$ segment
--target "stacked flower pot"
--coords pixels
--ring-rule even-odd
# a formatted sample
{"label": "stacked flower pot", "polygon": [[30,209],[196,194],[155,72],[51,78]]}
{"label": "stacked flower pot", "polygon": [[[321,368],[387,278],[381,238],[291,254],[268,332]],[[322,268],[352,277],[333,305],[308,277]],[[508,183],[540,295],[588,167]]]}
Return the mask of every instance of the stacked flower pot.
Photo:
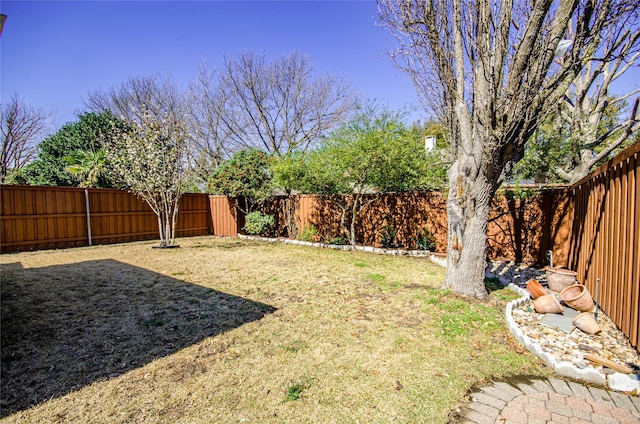
{"label": "stacked flower pot", "polygon": [[596,321],[593,312],[595,305],[592,297],[584,285],[577,282],[576,277],[577,273],[568,269],[547,267],[545,268],[550,294],[536,279],[532,279],[527,283],[527,288],[534,299],[533,302],[534,309],[539,313],[562,313],[563,309],[557,298],[555,293],[559,293],[560,299],[569,307],[580,312],[573,320],[573,324],[581,330],[589,334],[599,334],[601,330]]}

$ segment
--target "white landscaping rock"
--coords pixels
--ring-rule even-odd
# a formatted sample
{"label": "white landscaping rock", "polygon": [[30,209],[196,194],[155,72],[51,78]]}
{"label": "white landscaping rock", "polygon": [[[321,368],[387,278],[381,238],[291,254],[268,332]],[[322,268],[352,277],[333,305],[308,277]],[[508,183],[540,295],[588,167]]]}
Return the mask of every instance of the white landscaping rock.
{"label": "white landscaping rock", "polygon": [[608,383],[610,389],[623,392],[630,393],[635,391],[640,394],[640,374],[629,374],[615,373],[611,374],[607,377]]}

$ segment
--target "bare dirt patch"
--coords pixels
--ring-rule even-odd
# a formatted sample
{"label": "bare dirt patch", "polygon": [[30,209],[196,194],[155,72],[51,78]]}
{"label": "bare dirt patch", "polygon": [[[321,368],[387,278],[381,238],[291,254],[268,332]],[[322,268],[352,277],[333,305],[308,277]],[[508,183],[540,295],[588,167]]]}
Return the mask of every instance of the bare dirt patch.
{"label": "bare dirt patch", "polygon": [[353,422],[357,421],[443,422],[471,386],[492,378],[524,373],[543,375],[547,372],[534,357],[516,352],[503,325],[502,308],[508,296],[496,290],[490,302],[471,302],[439,288],[445,271],[423,258],[393,257],[210,237],[180,239],[181,249],[163,250],[151,249],[155,242],[0,255],[2,300],[2,422]]}

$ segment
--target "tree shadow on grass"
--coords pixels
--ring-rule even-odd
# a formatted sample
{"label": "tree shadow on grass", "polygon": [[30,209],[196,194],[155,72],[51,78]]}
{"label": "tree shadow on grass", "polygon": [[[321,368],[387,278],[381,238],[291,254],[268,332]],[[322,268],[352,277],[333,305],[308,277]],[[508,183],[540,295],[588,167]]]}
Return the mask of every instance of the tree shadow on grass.
{"label": "tree shadow on grass", "polygon": [[205,339],[260,319],[275,311],[273,307],[203,287],[113,260],[99,260],[71,264],[25,269],[18,263],[3,266],[0,275],[1,311],[1,373],[0,418],[53,398],[59,397],[95,382],[117,376]]}

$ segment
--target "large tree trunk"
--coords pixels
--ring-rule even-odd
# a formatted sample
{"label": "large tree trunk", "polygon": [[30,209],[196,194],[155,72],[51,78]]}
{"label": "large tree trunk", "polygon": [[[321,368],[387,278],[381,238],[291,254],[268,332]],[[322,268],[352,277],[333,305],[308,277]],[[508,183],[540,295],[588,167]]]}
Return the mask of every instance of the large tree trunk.
{"label": "large tree trunk", "polygon": [[462,164],[466,162],[464,158],[456,161],[450,169],[450,179],[449,196],[447,201],[448,219],[448,242],[447,267],[444,287],[448,287],[461,294],[481,299],[488,298],[484,283],[484,277],[486,265],[486,245],[488,218],[492,199],[495,190],[491,182],[480,171],[477,176],[469,175]]}

